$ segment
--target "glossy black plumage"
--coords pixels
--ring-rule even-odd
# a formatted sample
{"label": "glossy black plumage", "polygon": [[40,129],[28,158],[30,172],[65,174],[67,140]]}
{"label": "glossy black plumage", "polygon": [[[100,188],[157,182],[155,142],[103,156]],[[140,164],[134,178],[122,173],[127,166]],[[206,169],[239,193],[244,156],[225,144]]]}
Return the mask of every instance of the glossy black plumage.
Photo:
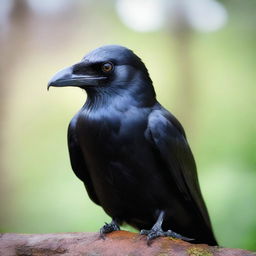
{"label": "glossy black plumage", "polygon": [[[179,234],[195,239],[191,242],[198,243],[217,244],[213,234],[208,214],[199,187],[195,162],[182,127],[175,117],[157,102],[154,89],[146,67],[138,57],[131,51],[124,47],[111,45],[98,48],[90,53],[79,63],[56,74],[50,82],[48,86],[77,86],[86,90],[88,96],[85,104],[71,121],[68,130],[68,144],[72,168],[78,178],[82,180],[92,201],[103,207],[106,213],[120,224],[125,222],[138,229],[150,229],[156,221],[160,211],[165,211],[163,230],[171,229]],[[103,63],[108,63],[113,69],[105,73]]]}

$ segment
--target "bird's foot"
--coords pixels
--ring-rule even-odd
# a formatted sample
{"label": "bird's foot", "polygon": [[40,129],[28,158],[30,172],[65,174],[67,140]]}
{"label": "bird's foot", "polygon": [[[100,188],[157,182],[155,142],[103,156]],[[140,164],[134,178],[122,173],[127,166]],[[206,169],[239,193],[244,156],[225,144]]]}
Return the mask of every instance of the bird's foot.
{"label": "bird's foot", "polygon": [[111,223],[105,223],[105,224],[100,230],[100,237],[103,239],[105,239],[105,234],[115,231],[121,230],[120,229],[120,228],[118,224],[113,220],[112,219]]}
{"label": "bird's foot", "polygon": [[181,239],[185,241],[191,241],[194,239],[188,238],[177,233],[172,231],[173,230],[164,231],[160,228],[154,228],[154,227],[150,230],[141,230],[140,234],[143,235],[147,235],[147,244],[150,245],[151,241],[156,238],[159,237],[168,237]]}
{"label": "bird's foot", "polygon": [[151,228],[153,229],[149,230],[142,229],[140,232],[141,235],[146,235],[147,237],[147,243],[149,244],[151,240],[152,240],[158,237],[165,236],[164,234],[165,232],[161,229],[155,229]]}

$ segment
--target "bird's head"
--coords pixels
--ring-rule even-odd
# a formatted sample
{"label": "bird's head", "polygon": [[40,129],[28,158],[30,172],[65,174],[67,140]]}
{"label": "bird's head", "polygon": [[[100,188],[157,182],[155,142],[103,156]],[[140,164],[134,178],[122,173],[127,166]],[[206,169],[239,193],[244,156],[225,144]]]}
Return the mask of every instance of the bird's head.
{"label": "bird's head", "polygon": [[93,94],[104,91],[114,91],[127,90],[134,91],[139,90],[150,91],[153,96],[155,95],[151,80],[144,64],[139,57],[130,50],[124,47],[116,45],[107,45],[94,50],[85,56],[82,61],[67,68],[63,69],[55,74],[48,84],[48,88],[52,86],[58,87],[71,86],[79,87],[86,90],[88,94]]}

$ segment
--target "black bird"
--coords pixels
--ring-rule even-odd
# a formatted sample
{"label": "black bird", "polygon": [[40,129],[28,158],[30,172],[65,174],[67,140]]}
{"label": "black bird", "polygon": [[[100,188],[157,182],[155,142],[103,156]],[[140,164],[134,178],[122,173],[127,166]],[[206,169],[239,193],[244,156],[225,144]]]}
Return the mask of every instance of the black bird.
{"label": "black bird", "polygon": [[104,234],[119,229],[119,225],[126,223],[140,230],[142,234],[147,235],[148,241],[159,236],[169,236],[189,240],[193,243],[206,243],[210,245],[217,245],[212,229],[208,213],[200,191],[195,162],[183,129],[178,120],[157,101],[153,85],[146,67],[139,57],[130,50],[124,47],[116,45],[110,45],[95,49],[84,57],[81,62],[60,71],[52,78],[48,85],[57,87],[72,86],[79,87],[85,90],[87,94],[87,99],[84,105],[71,121],[68,130],[68,143],[71,165],[76,176],[84,182],[86,189],[91,200],[102,207],[107,214],[112,217],[112,222],[103,226],[100,232]]}

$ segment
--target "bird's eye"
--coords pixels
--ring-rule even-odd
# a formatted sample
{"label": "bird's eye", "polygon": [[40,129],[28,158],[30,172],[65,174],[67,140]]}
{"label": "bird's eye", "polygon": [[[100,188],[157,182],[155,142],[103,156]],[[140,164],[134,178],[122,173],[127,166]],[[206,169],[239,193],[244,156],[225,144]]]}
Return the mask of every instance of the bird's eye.
{"label": "bird's eye", "polygon": [[105,63],[102,65],[102,71],[107,73],[108,72],[112,71],[113,69],[113,64],[109,62]]}

